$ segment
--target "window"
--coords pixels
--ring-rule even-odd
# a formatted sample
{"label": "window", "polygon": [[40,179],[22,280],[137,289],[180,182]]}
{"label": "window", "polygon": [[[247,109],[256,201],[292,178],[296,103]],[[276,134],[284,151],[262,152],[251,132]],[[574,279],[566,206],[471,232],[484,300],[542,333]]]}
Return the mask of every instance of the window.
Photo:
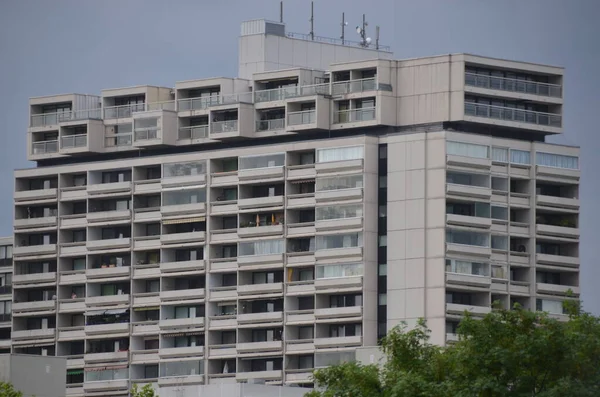
{"label": "window", "polygon": [[301,355],[299,356],[298,357],[298,369],[313,369],[314,367],[314,356],[312,355]]}
{"label": "window", "polygon": [[500,177],[492,177],[491,182],[492,190],[504,192],[508,192],[508,178]]}
{"label": "window", "polygon": [[145,292],[148,293],[153,293],[160,292],[160,281],[158,280],[148,280],[146,281]]}
{"label": "window", "polygon": [[490,239],[488,234],[484,233],[465,231],[464,230],[448,229],[446,232],[446,242],[455,244],[470,245],[484,247],[490,247]]}
{"label": "window", "polygon": [[124,182],[131,181],[131,171],[112,171],[108,172],[103,172],[102,175],[102,183],[111,183]]}
{"label": "window", "polygon": [[362,328],[360,324],[338,324],[334,325],[329,325],[329,337],[339,337],[360,336],[361,334]]}
{"label": "window", "polygon": [[200,375],[204,374],[204,360],[199,361],[193,360],[191,361],[176,361],[160,362],[160,376],[163,377],[183,376],[196,375]]}
{"label": "window", "polygon": [[381,247],[387,247],[387,235],[382,235],[378,237],[378,246]]}
{"label": "window", "polygon": [[322,265],[316,266],[316,279],[334,278],[341,277],[346,277],[363,276],[363,263],[357,263],[355,264],[342,264]]}
{"label": "window", "polygon": [[262,255],[281,254],[284,250],[284,240],[261,240],[263,241],[247,242],[239,243],[239,256]]}
{"label": "window", "polygon": [[354,218],[363,216],[363,209],[361,204],[353,204],[349,205],[340,205],[332,206],[316,207],[316,220],[328,220],[335,219]]}
{"label": "window", "polygon": [[578,170],[579,168],[578,158],[579,157],[539,152],[536,152],[536,164],[542,166],[553,167],[557,168],[570,169]]}
{"label": "window", "polygon": [[507,207],[495,206],[491,206],[491,218],[493,219],[504,220],[508,220],[508,209]]}
{"label": "window", "polygon": [[530,165],[531,164],[530,153],[529,151],[517,150],[511,149],[510,152],[510,159],[511,163],[520,164]]}
{"label": "window", "polygon": [[503,250],[507,250],[508,246],[508,240],[507,236],[500,236],[495,235],[491,236],[491,248],[494,249]]}
{"label": "window", "polygon": [[206,161],[197,161],[193,162],[177,163],[163,164],[163,172],[164,178],[170,178],[175,177],[197,175],[201,175],[206,173]]}
{"label": "window", "polygon": [[285,161],[285,154],[281,153],[276,154],[255,156],[241,157],[239,159],[240,170],[262,168],[274,167],[283,166]]}
{"label": "window", "polygon": [[73,236],[73,242],[85,242],[86,240],[86,230],[75,230],[72,232]]}
{"label": "window", "polygon": [[314,296],[306,296],[304,297],[298,297],[298,310],[313,310],[315,306],[314,305]]}
{"label": "window", "polygon": [[73,178],[73,186],[86,186],[87,184],[87,175],[85,174],[81,174],[77,175],[74,175]]}
{"label": "window", "polygon": [[363,174],[355,175],[323,178],[317,178],[315,186],[317,191],[325,191],[346,189],[359,188],[363,188]]}
{"label": "window", "polygon": [[387,176],[383,175],[385,176],[379,176],[379,188],[387,188]]}
{"label": "window", "polygon": [[303,339],[301,340],[309,339],[313,339],[314,337],[314,327],[312,326],[302,326],[298,327],[298,339]]}
{"label": "window", "polygon": [[455,292],[447,292],[446,295],[446,303],[450,303],[466,305],[471,305],[472,299],[471,295],[467,293]]}
{"label": "window", "polygon": [[547,312],[551,314],[564,314],[563,302],[558,300],[536,299],[536,310],[541,311]]}
{"label": "window", "polygon": [[86,268],[86,259],[84,258],[74,258],[72,264],[73,262],[73,270],[77,271],[80,270],[85,270]]}
{"label": "window", "polygon": [[447,146],[446,150],[448,155],[453,155],[469,157],[489,159],[489,146],[467,143],[447,141]]}
{"label": "window", "polygon": [[451,259],[446,259],[446,272],[472,275],[483,276],[487,276],[489,266],[485,263],[480,263],[461,260]]}
{"label": "window", "polygon": [[508,163],[508,154],[509,150],[506,148],[492,147],[492,160],[496,162]]}
{"label": "window", "polygon": [[380,264],[378,265],[379,269],[379,276],[387,276],[387,264]]}
{"label": "window", "polygon": [[150,223],[152,224],[147,224],[145,225],[146,229],[146,236],[159,236],[161,233],[161,228],[160,223]]}
{"label": "window", "polygon": [[318,235],[316,238],[316,250],[331,249],[345,248],[358,247],[362,247],[362,233],[357,233],[340,234],[332,235]]}
{"label": "window", "polygon": [[315,162],[315,155],[313,152],[310,152],[306,153],[301,153],[299,156],[299,161],[300,165],[307,165],[314,164]]}
{"label": "window", "polygon": [[351,351],[333,352],[319,352],[315,353],[315,368],[326,367],[334,365],[342,364],[342,363],[355,361],[355,351]]}
{"label": "window", "polygon": [[387,305],[387,294],[385,293],[380,293],[378,296],[378,305],[381,306]]}
{"label": "window", "polygon": [[321,149],[317,149],[316,153],[317,155],[317,163],[340,161],[354,160],[363,158],[363,153],[364,149],[363,146],[356,146],[354,147],[333,148]]}
{"label": "window", "polygon": [[159,166],[154,166],[156,167],[152,167],[146,168],[146,180],[154,180],[161,179],[161,167]]}
{"label": "window", "polygon": [[159,372],[158,368],[158,364],[154,364],[152,365],[146,365],[144,368],[144,377],[145,379],[149,379],[158,378],[158,374]]}
{"label": "window", "polygon": [[222,331],[221,334],[221,344],[226,344],[224,345],[231,344],[235,344],[236,342],[236,331]]}

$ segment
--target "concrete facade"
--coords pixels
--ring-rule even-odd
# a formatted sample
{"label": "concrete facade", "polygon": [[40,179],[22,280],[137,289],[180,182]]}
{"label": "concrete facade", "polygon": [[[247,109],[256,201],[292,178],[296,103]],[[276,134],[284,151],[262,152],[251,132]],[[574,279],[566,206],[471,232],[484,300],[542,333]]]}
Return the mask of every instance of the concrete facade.
{"label": "concrete facade", "polygon": [[38,357],[29,355],[9,354],[0,354],[0,381],[11,383],[16,390],[22,392],[24,397],[64,397],[66,394],[66,359],[59,357]]}
{"label": "concrete facade", "polygon": [[10,353],[11,345],[11,324],[12,302],[12,275],[13,271],[12,254],[13,237],[5,237],[0,239],[0,354]]}
{"label": "concrete facade", "polygon": [[[544,143],[545,135],[562,133],[562,68],[461,54],[393,61],[389,51],[288,36],[283,25],[255,20],[241,26],[239,78],[220,78],[177,82],[174,87],[141,86],[103,90],[99,97],[64,95],[31,99],[28,158],[39,166],[15,172],[14,274],[12,352],[67,357],[68,396],[125,396],[133,383],[153,383],[162,394],[197,386],[265,382],[266,384],[310,386],[313,369],[357,358],[356,350],[373,346],[391,327],[425,317],[437,344],[451,343],[465,309],[479,316],[490,311],[493,302],[508,308],[516,302],[531,310],[546,310],[563,319],[561,303],[570,289],[577,298],[578,290],[579,148]],[[360,360],[379,360],[373,351],[359,350]]]}

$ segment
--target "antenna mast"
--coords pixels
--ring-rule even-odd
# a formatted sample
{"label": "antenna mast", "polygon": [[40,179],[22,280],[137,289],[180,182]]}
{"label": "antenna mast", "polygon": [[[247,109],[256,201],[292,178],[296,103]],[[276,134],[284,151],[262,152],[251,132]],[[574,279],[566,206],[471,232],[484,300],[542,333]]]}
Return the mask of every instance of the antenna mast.
{"label": "antenna mast", "polygon": [[345,14],[343,11],[342,15],[341,30],[341,36],[340,36],[342,43],[342,45],[344,45],[345,35],[345,28],[346,24],[345,19]]}
{"label": "antenna mast", "polygon": [[310,33],[309,33],[311,40],[315,41],[314,40],[314,1],[311,1],[311,9],[310,28]]}
{"label": "antenna mast", "polygon": [[361,46],[366,47],[368,47],[370,43],[370,38],[367,38],[366,33],[366,28],[368,25],[365,14],[363,14],[362,19],[362,28],[359,26],[357,26],[357,33],[360,35],[361,39]]}
{"label": "antenna mast", "polygon": [[379,50],[379,45],[380,31],[380,27],[378,26],[376,26],[376,39],[375,46],[376,44],[376,49]]}
{"label": "antenna mast", "polygon": [[280,23],[283,23],[283,1],[280,1]]}

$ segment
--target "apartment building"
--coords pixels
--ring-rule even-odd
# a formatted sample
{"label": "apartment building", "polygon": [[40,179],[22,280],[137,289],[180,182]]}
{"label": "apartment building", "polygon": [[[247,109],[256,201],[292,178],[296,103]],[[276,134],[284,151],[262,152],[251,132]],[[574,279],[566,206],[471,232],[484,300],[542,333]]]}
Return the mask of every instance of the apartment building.
{"label": "apartment building", "polygon": [[132,383],[153,383],[165,394],[203,384],[263,382],[267,384],[309,385],[312,369],[354,359],[356,348],[375,345],[391,326],[426,318],[436,344],[450,343],[464,310],[484,316],[495,302],[507,308],[516,303],[563,318],[562,301],[578,297],[579,148],[544,143],[547,136],[562,133],[563,68],[461,54],[395,61],[387,49],[289,35],[282,24],[260,20],[241,24],[239,78],[216,78],[179,82],[173,87],[141,86],[103,90],[100,96],[71,94],[31,98],[27,155],[38,167],[15,171],[13,352],[67,357],[67,395],[72,396],[125,396]]}
{"label": "apartment building", "polygon": [[0,354],[6,353],[10,353],[11,349],[11,323],[12,301],[12,275],[13,271],[12,254],[12,245],[13,241],[12,237],[0,238]]}

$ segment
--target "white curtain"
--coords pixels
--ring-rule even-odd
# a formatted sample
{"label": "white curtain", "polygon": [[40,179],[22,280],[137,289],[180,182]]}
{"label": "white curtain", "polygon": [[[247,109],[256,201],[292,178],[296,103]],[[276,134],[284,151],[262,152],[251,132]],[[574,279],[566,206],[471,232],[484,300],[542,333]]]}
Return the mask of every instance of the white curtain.
{"label": "white curtain", "polygon": [[[563,305],[562,301],[548,300],[540,300],[541,302],[541,310],[552,314],[563,314]],[[539,310],[539,306],[538,304],[538,308]]]}
{"label": "white curtain", "polygon": [[511,163],[522,164],[527,164],[527,165],[531,164],[530,153],[529,151],[516,150],[512,150],[510,151],[511,159]]}
{"label": "white curtain", "polygon": [[352,175],[340,177],[317,178],[316,183],[316,191],[325,191],[345,189],[356,188],[363,187],[363,175],[362,174],[358,175]]}
{"label": "white curtain", "polygon": [[283,240],[263,240],[261,241],[250,242],[244,243],[240,243],[239,251],[240,256],[259,255],[263,255],[278,254],[283,253]]}
{"label": "white curtain", "polygon": [[317,163],[340,161],[359,159],[363,159],[363,146],[358,146],[354,147],[333,148],[323,149],[317,149]]}
{"label": "white curtain", "polygon": [[356,263],[354,264],[346,264],[330,265],[316,266],[316,279],[328,278],[345,277],[358,276],[363,274],[363,263]]}
{"label": "white curtain", "polygon": [[461,156],[479,158],[489,158],[489,147],[485,145],[481,145],[468,143],[447,141],[447,154]]}
{"label": "white curtain", "polygon": [[536,152],[536,164],[541,166],[545,166],[559,168],[570,169],[579,170],[578,157],[562,155],[548,153]]}
{"label": "white curtain", "polygon": [[358,247],[362,246],[362,233],[351,233],[349,234],[329,235],[321,236],[317,236],[316,246],[317,244],[317,250],[328,249],[346,248],[353,247]]}
{"label": "white curtain", "polygon": [[492,147],[492,160],[497,162],[508,163],[508,150],[509,149],[505,148]]}
{"label": "white curtain", "polygon": [[362,205],[358,204],[359,205],[344,205],[334,206],[316,207],[316,220],[323,220],[338,219],[360,217],[362,216]]}
{"label": "white curtain", "polygon": [[242,170],[247,169],[266,168],[270,167],[283,166],[285,161],[285,153],[277,153],[275,154],[256,156],[240,157],[239,161],[240,169]]}

